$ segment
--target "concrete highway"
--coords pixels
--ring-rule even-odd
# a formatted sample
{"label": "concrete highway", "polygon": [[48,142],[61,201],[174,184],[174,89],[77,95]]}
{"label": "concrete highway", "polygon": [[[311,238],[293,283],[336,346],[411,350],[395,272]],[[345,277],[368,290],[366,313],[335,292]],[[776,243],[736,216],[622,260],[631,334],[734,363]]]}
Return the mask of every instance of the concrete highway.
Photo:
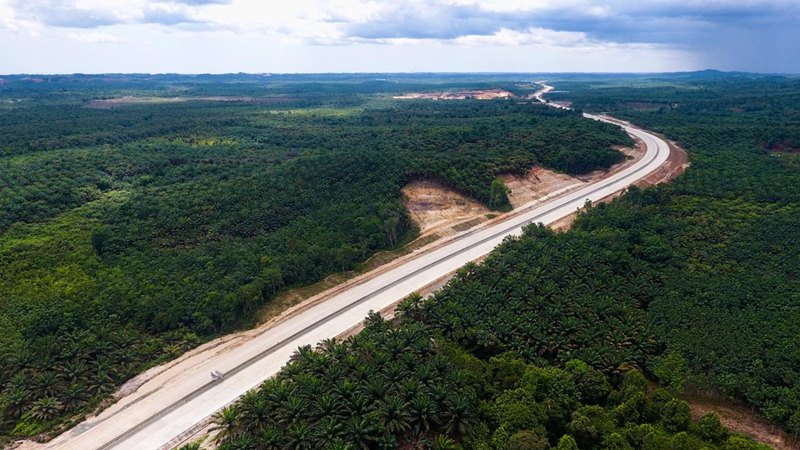
{"label": "concrete highway", "polygon": [[[604,116],[584,115],[589,119],[615,123],[646,144],[646,154],[634,164],[604,179],[544,203],[521,208],[505,221],[489,223],[463,233],[447,243],[432,249],[343,291],[265,330],[252,339],[230,351],[214,355],[194,370],[187,372],[177,381],[120,409],[101,414],[56,438],[46,448],[85,450],[92,449],[151,449],[168,448],[174,439],[280,370],[298,346],[313,345],[324,339],[336,336],[360,323],[371,310],[381,310],[460,267],[487,254],[507,237],[520,234],[525,225],[538,222],[549,224],[573,213],[588,200],[596,201],[620,191],[654,171],[667,161],[670,150],[668,144],[655,135]],[[534,98],[546,103],[542,96],[552,88],[545,86]],[[212,380],[211,371],[220,371],[223,375],[222,380]]]}

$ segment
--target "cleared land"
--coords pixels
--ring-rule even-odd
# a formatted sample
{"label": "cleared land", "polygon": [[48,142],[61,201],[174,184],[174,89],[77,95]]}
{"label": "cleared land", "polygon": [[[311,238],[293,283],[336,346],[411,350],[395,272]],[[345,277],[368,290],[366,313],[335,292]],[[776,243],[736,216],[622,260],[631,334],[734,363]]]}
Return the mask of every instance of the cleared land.
{"label": "cleared land", "polygon": [[502,98],[509,98],[514,97],[514,93],[501,89],[490,89],[486,90],[464,90],[433,93],[410,93],[392,97],[395,99],[420,99],[443,100],[460,100],[469,99],[488,100]]}
{"label": "cleared land", "polygon": [[86,107],[101,109],[105,109],[129,105],[149,105],[158,104],[181,103],[193,101],[220,102],[251,102],[255,99],[251,97],[221,96],[197,97],[179,97],[131,96],[126,96],[117,98],[91,100]]}

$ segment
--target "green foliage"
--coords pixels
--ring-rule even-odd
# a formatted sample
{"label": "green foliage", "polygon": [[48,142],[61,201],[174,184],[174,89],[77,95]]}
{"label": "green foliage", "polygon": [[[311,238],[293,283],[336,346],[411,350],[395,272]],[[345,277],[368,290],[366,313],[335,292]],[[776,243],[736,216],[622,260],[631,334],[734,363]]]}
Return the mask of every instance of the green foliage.
{"label": "green foliage", "polygon": [[580,394],[582,403],[587,404],[602,404],[611,392],[612,387],[607,378],[599,371],[592,368],[584,362],[579,360],[571,360],[566,363],[564,368],[573,376],[574,383]]}
{"label": "green foliage", "polygon": [[[90,410],[125,380],[157,362],[174,357],[204,340],[252,322],[254,311],[283,289],[315,282],[332,272],[352,270],[377,251],[402,245],[416,234],[401,201],[400,188],[413,178],[434,178],[496,209],[508,209],[507,191],[497,177],[504,173],[523,173],[536,163],[573,174],[610,166],[624,157],[613,146],[631,142],[618,128],[581,119],[579,115],[516,101],[391,101],[390,92],[465,86],[459,77],[385,84],[358,77],[309,81],[302,77],[171,77],[90,80],[78,77],[54,77],[40,86],[12,76],[0,88],[0,99],[13,99],[0,109],[0,313],[0,399],[0,436],[8,434],[27,412],[50,427],[62,417]],[[140,104],[104,104],[96,100],[126,96],[150,97]]]}
{"label": "green foliage", "polygon": [[[769,405],[775,419],[791,427],[798,404],[794,338],[800,334],[796,305],[798,254],[792,251],[800,242],[796,227],[798,178],[791,167],[753,147],[757,117],[720,111],[729,91],[742,86],[704,85],[702,112],[699,105],[628,114],[651,128],[667,122],[663,130],[689,148],[694,163],[689,173],[672,184],[648,190],[633,189],[618,201],[593,207],[580,216],[572,231],[558,235],[541,227],[529,226],[519,239],[507,241],[480,265],[470,265],[429,301],[405,305],[402,322],[421,321],[456,344],[445,344],[450,358],[467,373],[482,423],[461,439],[465,449],[512,448],[512,438],[527,443],[539,435],[565,449],[761,449],[754,441],[730,434],[710,415],[693,424],[687,403],[672,396],[686,383],[709,384],[764,406]],[[771,110],[759,110],[758,117],[775,116],[774,104],[786,105],[787,122],[799,117],[791,105],[770,95]],[[752,102],[773,87],[764,79],[761,90],[739,91],[737,102]],[[650,392],[643,369],[650,369],[670,390],[657,388]]]}
{"label": "green foliage", "polygon": [[550,449],[550,445],[545,437],[534,432],[525,430],[516,433],[510,437],[506,448],[517,450],[546,450]]}
{"label": "green foliage", "polygon": [[[507,241],[481,265],[470,265],[429,301],[404,301],[400,325],[373,320],[365,332],[343,344],[327,341],[317,353],[304,347],[281,374],[218,418],[223,450],[256,445],[289,448],[325,441],[332,448],[413,445],[445,436],[470,449],[509,448],[514,436],[524,443],[539,435],[563,448],[683,448],[758,449],[760,445],[728,433],[710,416],[693,425],[687,405],[662,388],[648,394],[645,368],[676,392],[688,382],[748,401],[791,432],[800,430],[799,314],[800,176],[793,159],[769,153],[800,147],[800,81],[777,78],[669,81],[668,86],[634,88],[571,81],[558,84],[581,109],[605,110],[665,134],[689,150],[693,167],[674,183],[647,190],[634,189],[617,201],[589,208],[566,234],[531,225],[519,239]],[[536,162],[571,173],[609,165],[620,157],[608,147],[625,141],[614,128],[589,123],[572,114],[508,102],[390,102],[364,94],[366,87],[300,86],[283,100],[266,99],[259,105],[161,105],[97,112],[65,103],[49,109],[32,106],[2,116],[0,287],[7,297],[0,323],[7,332],[1,337],[3,426],[20,435],[42,431],[54,411],[73,411],[106,395],[114,384],[163,355],[174,354],[207,336],[230,328],[279,289],[350,268],[372,252],[395,245],[414,233],[398,200],[399,186],[412,177],[433,177],[494,207],[503,208],[497,174],[524,170]],[[71,118],[81,111],[76,122],[57,120],[51,131],[29,127],[38,117]]]}
{"label": "green foliage", "polygon": [[685,359],[679,353],[671,352],[661,358],[656,362],[652,373],[657,377],[661,384],[668,388],[674,394],[678,394],[682,392],[686,382],[690,375],[690,370]]}
{"label": "green foliage", "polygon": [[575,438],[581,448],[597,448],[614,429],[614,424],[608,413],[604,408],[597,406],[586,406],[579,409],[573,413],[569,427],[570,434]]}
{"label": "green foliage", "polygon": [[[675,393],[687,386],[713,389],[758,406],[767,417],[790,430],[789,419],[800,406],[799,337],[800,333],[800,279],[795,268],[800,267],[800,229],[800,174],[787,158],[769,152],[797,146],[800,136],[800,83],[797,79],[744,77],[720,80],[681,81],[667,87],[604,86],[603,82],[552,81],[580,108],[607,111],[659,132],[688,149],[692,165],[686,173],[669,184],[646,190],[634,188],[616,202],[594,206],[581,215],[568,233],[557,234],[530,226],[521,238],[503,245],[482,264],[461,275],[425,305],[424,320],[476,354],[485,357],[511,350],[528,362],[563,364],[576,358],[615,378],[632,367],[648,369]],[[647,103],[659,103],[659,108],[642,108]],[[622,409],[638,410],[631,402]]]}
{"label": "green foliage", "polygon": [[698,435],[702,437],[702,438],[711,442],[722,442],[727,436],[727,430],[721,425],[719,416],[715,413],[711,412],[706,414],[699,419],[696,426]]}
{"label": "green foliage", "polygon": [[675,432],[685,431],[688,427],[691,421],[691,413],[688,404],[684,401],[677,399],[672,399],[665,404],[662,412],[662,422],[665,428],[670,431]]}
{"label": "green foliage", "polygon": [[[673,253],[666,268],[656,269],[664,287],[646,291],[648,320],[657,325],[656,336],[669,349],[653,370],[657,377],[677,389],[686,380],[701,387],[713,387],[725,394],[752,403],[773,421],[789,429],[790,412],[800,409],[800,373],[794,361],[800,360],[796,338],[800,333],[800,279],[795,271],[800,265],[798,218],[800,214],[800,174],[790,153],[800,145],[800,81],[791,78],[731,77],[714,80],[690,80],[655,88],[646,83],[637,88],[626,86],[602,88],[574,85],[564,87],[578,107],[607,111],[664,134],[688,149],[692,165],[686,174],[669,185],[627,197],[615,205],[583,215],[576,228],[602,234],[627,229],[639,235],[636,244],[644,257],[652,239],[666,243]],[[640,107],[646,103],[659,105],[646,111]]]}
{"label": "green foliage", "polygon": [[575,440],[569,435],[563,435],[559,440],[555,450],[578,450],[578,446]]}
{"label": "green foliage", "polygon": [[[667,448],[685,441],[689,447],[715,449],[725,435],[709,437],[707,424],[688,424],[679,431],[673,425],[683,403],[671,397],[662,401],[662,409],[640,389],[641,373],[627,373],[618,385],[610,388],[609,402],[602,405],[584,405],[574,379],[576,374],[598,372],[579,362],[569,362],[569,371],[555,367],[526,364],[508,354],[485,361],[477,359],[427,326],[412,319],[405,319],[391,323],[375,320],[361,333],[342,342],[326,339],[314,351],[309,347],[300,348],[278,376],[265,382],[258,390],[248,393],[233,406],[218,413],[214,423],[221,449],[235,449],[245,439],[257,448],[292,449],[301,444],[316,448],[323,442],[356,448],[378,448],[384,443],[393,443],[387,448],[404,448],[420,445],[430,448],[463,448],[467,450],[502,449],[506,450],[547,449],[554,443],[561,449],[618,448]],[[620,407],[634,400],[640,402],[639,411],[620,418]]]}

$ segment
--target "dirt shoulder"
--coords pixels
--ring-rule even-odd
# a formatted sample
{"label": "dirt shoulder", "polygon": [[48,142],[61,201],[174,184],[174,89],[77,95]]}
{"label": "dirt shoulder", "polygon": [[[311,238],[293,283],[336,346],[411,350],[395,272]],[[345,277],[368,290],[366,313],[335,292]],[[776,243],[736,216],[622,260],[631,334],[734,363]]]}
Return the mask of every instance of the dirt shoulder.
{"label": "dirt shoulder", "polygon": [[686,151],[675,143],[661,136],[670,146],[670,156],[666,163],[661,166],[658,170],[635,184],[640,187],[647,187],[671,181],[684,173],[690,165],[689,158]]}

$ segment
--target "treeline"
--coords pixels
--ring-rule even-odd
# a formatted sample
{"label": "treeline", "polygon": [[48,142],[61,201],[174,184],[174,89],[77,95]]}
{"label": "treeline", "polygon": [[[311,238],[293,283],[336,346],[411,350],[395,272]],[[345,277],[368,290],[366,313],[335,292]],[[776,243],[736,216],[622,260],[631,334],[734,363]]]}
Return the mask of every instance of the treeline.
{"label": "treeline", "polygon": [[[686,88],[676,90],[671,107],[649,112],[616,105],[616,114],[665,134],[689,149],[693,167],[671,186],[625,200],[619,205],[629,210],[646,211],[648,216],[628,219],[625,226],[640,232],[655,232],[673,248],[675,269],[664,273],[666,284],[647,311],[667,348],[682,353],[693,370],[692,381],[701,389],[714,388],[731,397],[753,404],[766,416],[795,435],[800,429],[800,298],[796,295],[800,290],[800,175],[797,165],[771,151],[791,149],[800,137],[800,80],[769,76],[761,79],[736,78],[718,82],[696,81]],[[609,223],[632,213],[610,207],[600,214],[585,216],[583,228],[606,229]],[[633,100],[646,101],[653,95],[651,89],[630,89],[628,94]],[[590,96],[596,108],[603,107],[604,89]],[[578,106],[590,98],[579,91],[574,93]]]}
{"label": "treeline", "polygon": [[[337,93],[330,83],[275,100],[237,104],[206,102],[119,106],[105,111],[84,107],[92,91],[71,90],[66,101],[53,90],[34,101],[15,103],[0,116],[0,271],[0,365],[0,435],[33,436],[97,404],[120,383],[146,367],[251,320],[256,309],[281,289],[313,282],[332,272],[350,270],[377,251],[398,246],[416,233],[400,201],[400,188],[414,177],[432,177],[496,208],[508,208],[504,193],[492,195],[491,183],[500,172],[522,173],[536,163],[572,173],[606,167],[623,157],[612,146],[630,143],[618,128],[582,120],[573,114],[513,101],[397,102],[384,95],[359,94],[354,82]],[[348,108],[325,107],[339,98],[347,98]]]}
{"label": "treeline", "polygon": [[412,318],[419,313],[419,297],[411,297],[403,303],[404,318],[390,325],[375,314],[367,318],[365,331],[342,342],[326,339],[316,349],[301,347],[281,373],[241,398],[235,405],[222,410],[215,417],[214,435],[221,450],[290,449],[395,449],[400,448],[439,449],[562,450],[589,449],[762,449],[766,447],[730,433],[712,412],[693,422],[688,405],[663,389],[651,390],[641,372],[630,367],[611,377],[578,359],[567,360],[561,368],[546,364],[532,364],[515,352],[505,352],[489,358],[479,358]]}

